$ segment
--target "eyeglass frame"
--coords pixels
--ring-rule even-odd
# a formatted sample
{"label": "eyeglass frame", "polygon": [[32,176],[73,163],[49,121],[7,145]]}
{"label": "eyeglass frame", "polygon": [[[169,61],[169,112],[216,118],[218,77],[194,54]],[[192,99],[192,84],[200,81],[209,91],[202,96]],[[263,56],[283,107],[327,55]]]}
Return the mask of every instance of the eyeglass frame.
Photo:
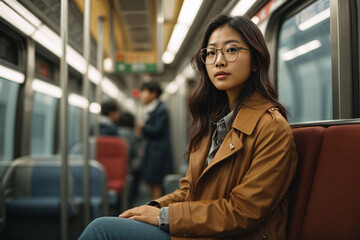
{"label": "eyeglass frame", "polygon": [[[232,46],[229,44],[224,46],[221,48],[210,48],[215,50],[216,55],[213,63],[206,63],[206,61],[203,60],[202,54],[203,50],[205,50],[209,48],[209,47],[201,49],[199,52],[199,56],[202,62],[206,65],[210,65],[215,63],[218,56],[217,54],[218,50],[220,50],[223,57],[224,57],[225,61],[230,62],[235,62],[237,59],[239,55],[239,50],[245,50],[249,51],[251,50],[243,47],[236,47],[234,46],[235,49],[237,49],[237,55],[235,59],[231,61],[227,60],[222,50],[223,50],[224,47],[229,45]],[[205,55],[205,60],[206,60],[207,55],[206,57]]]}

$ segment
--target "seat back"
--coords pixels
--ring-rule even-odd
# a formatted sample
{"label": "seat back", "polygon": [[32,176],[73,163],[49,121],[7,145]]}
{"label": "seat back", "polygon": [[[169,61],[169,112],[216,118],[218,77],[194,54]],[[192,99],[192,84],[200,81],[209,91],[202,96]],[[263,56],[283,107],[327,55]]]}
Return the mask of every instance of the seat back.
{"label": "seat back", "polygon": [[307,205],[308,196],[310,192],[321,145],[323,134],[326,128],[318,126],[316,127],[296,128],[292,129],[295,143],[297,148],[298,156],[298,163],[297,172],[292,185],[291,188],[292,195],[290,204],[288,226],[288,240],[298,240],[302,227],[304,217],[304,213]]}
{"label": "seat back", "polygon": [[312,240],[313,239],[328,239],[326,240],[344,239],[351,240],[360,239],[360,189],[359,185],[360,181],[360,124],[356,125],[352,125],[330,126],[324,133],[320,152],[315,174],[305,213],[304,222],[300,239]]}
{"label": "seat back", "polygon": [[[92,206],[92,218],[94,218],[107,215],[108,212],[107,181],[105,170],[102,165],[98,162],[94,160],[89,160],[90,170],[90,203]],[[74,177],[74,192],[75,198],[78,202],[83,203],[83,171],[84,173],[83,160],[78,158],[76,159],[70,159],[69,166],[72,173]]]}
{"label": "seat back", "polygon": [[114,190],[120,195],[126,185],[127,165],[127,147],[125,142],[122,138],[116,137],[101,136],[96,139],[96,158],[104,167],[106,171],[108,178],[108,188]]}

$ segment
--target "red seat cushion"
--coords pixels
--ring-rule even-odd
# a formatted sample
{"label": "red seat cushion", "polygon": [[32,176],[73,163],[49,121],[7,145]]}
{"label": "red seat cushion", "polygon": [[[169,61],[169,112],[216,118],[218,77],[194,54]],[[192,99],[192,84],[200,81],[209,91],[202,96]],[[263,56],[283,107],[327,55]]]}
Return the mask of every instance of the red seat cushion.
{"label": "red seat cushion", "polygon": [[317,126],[317,127],[294,128],[293,130],[294,139],[297,149],[299,158],[297,172],[292,185],[292,194],[289,212],[288,235],[288,239],[293,240],[298,240],[301,230],[304,217],[304,213],[307,205],[308,196],[310,192],[317,162],[322,139],[325,128]]}
{"label": "red seat cushion", "polygon": [[301,238],[306,240],[319,239],[335,240],[342,239],[350,240],[360,239],[360,136],[360,125],[344,125],[340,126],[330,126],[324,133],[319,158],[305,215]]}
{"label": "red seat cushion", "polygon": [[122,138],[116,137],[97,137],[97,159],[104,167],[106,171],[108,179],[108,188],[115,190],[119,194],[121,194],[126,184],[127,164],[127,147],[125,142]]}

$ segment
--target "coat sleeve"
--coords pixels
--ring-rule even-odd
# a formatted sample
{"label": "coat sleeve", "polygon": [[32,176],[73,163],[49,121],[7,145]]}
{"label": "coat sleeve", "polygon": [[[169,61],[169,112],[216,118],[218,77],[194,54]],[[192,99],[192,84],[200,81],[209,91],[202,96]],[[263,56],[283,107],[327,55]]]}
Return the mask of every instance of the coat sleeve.
{"label": "coat sleeve", "polygon": [[160,207],[165,207],[169,205],[170,203],[181,202],[185,201],[185,198],[188,193],[190,183],[189,180],[189,172],[190,174],[189,168],[188,170],[185,177],[182,178],[179,183],[180,186],[179,189],[175,190],[175,191],[164,196],[155,200],[155,201],[159,203]]}
{"label": "coat sleeve", "polygon": [[186,237],[229,237],[244,234],[254,229],[262,223],[273,211],[279,204],[287,191],[296,170],[297,157],[296,150],[293,140],[291,129],[282,117],[269,114],[264,114],[268,117],[262,118],[259,122],[252,141],[254,150],[250,167],[238,185],[232,189],[229,198],[225,198],[174,203],[169,205],[169,215],[171,236]]}
{"label": "coat sleeve", "polygon": [[142,130],[142,134],[146,137],[155,138],[161,136],[163,136],[164,132],[164,128],[165,130],[168,126],[169,120],[168,112],[165,106],[162,105],[154,114],[155,114],[154,119],[155,117],[155,120],[146,122]]}

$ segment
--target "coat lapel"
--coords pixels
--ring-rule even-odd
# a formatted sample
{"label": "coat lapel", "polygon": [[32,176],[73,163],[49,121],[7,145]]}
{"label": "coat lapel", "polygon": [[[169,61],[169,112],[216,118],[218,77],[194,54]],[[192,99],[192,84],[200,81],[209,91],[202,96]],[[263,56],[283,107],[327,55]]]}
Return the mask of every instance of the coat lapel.
{"label": "coat lapel", "polygon": [[[266,110],[272,106],[268,101],[261,97],[261,95],[255,92],[245,103],[237,115],[229,132],[226,136],[218,151],[215,155],[211,162],[204,171],[200,171],[199,175],[193,175],[196,176],[200,176],[199,179],[211,169],[215,165],[222,161],[226,160],[232,155],[236,153],[243,148],[243,143],[239,136],[237,132],[243,133],[247,135],[251,135],[257,124],[259,120]],[[197,157],[201,157],[201,160],[198,158],[197,162],[202,164],[203,167],[209,150],[210,144],[209,138],[207,138],[206,141],[208,145],[207,151],[202,150],[202,155]]]}

